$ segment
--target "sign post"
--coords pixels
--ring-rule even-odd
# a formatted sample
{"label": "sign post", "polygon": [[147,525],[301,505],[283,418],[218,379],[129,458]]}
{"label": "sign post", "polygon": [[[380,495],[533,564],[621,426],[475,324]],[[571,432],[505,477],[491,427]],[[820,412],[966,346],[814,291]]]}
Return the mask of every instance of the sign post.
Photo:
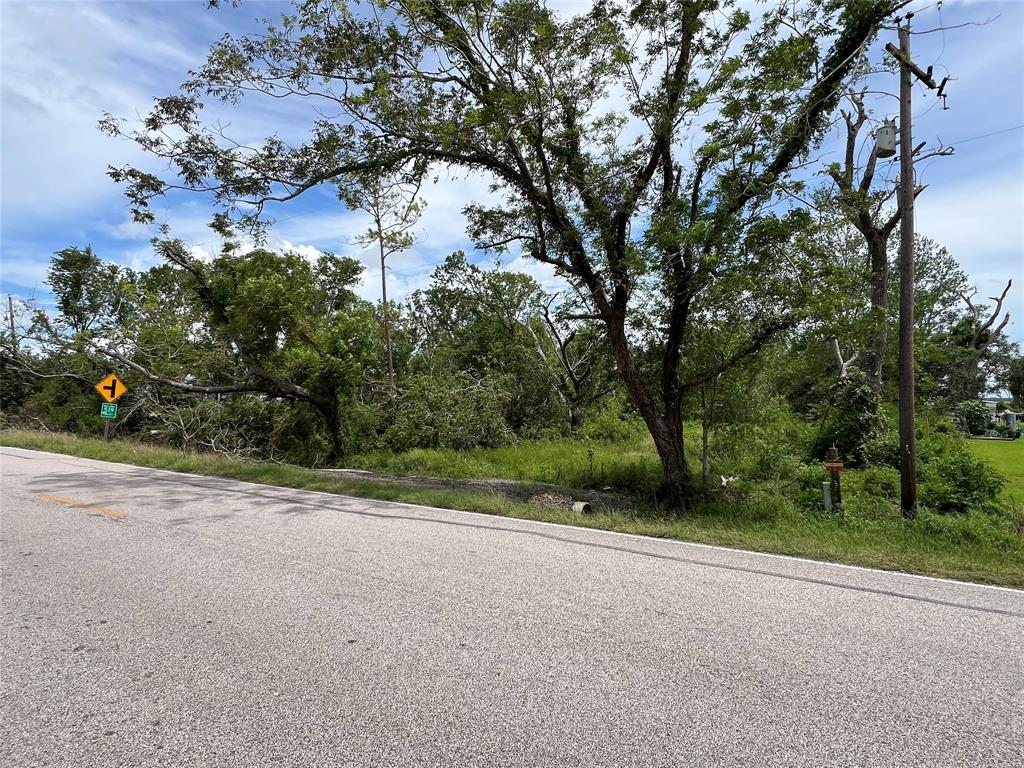
{"label": "sign post", "polygon": [[100,414],[104,421],[104,441],[110,441],[110,426],[117,414],[117,407],[116,402],[127,392],[127,388],[121,380],[114,374],[110,374],[95,385],[95,389],[106,402],[101,405]]}

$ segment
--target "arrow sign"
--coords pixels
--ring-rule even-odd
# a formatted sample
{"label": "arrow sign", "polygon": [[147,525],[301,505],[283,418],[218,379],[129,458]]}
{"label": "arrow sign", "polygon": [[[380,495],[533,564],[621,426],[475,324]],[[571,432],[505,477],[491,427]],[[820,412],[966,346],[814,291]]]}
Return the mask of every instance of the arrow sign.
{"label": "arrow sign", "polygon": [[127,392],[127,388],[121,380],[114,374],[110,374],[95,385],[95,388],[104,399],[109,403],[115,402]]}

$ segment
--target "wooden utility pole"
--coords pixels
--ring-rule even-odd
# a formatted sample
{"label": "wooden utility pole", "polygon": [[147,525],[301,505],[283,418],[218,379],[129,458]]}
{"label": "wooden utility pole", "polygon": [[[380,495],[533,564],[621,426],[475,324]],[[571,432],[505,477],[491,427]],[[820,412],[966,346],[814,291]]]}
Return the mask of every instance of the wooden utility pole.
{"label": "wooden utility pole", "polygon": [[916,517],[917,495],[914,357],[914,241],[915,237],[913,149],[912,134],[912,79],[909,65],[910,53],[909,14],[906,23],[898,27],[901,57],[900,76],[900,178],[899,204],[901,213],[899,332],[898,366],[899,370],[899,432],[901,465],[901,510],[904,517],[911,519]]}
{"label": "wooden utility pole", "polygon": [[385,336],[388,385],[393,394],[396,388],[392,346],[392,337],[386,283],[386,255],[384,240],[384,234],[380,215],[375,215],[375,221],[379,250],[381,270],[382,294],[382,319]]}
{"label": "wooden utility pole", "polygon": [[912,131],[912,89],[914,76],[929,88],[942,90],[933,80],[931,66],[926,72],[911,61],[910,40],[910,21],[914,14],[908,13],[902,20],[898,17],[899,50],[889,43],[885,49],[898,60],[900,67],[900,169],[899,202],[901,231],[900,256],[899,353],[898,359],[899,377],[899,426],[901,486],[901,512],[906,519],[915,519],[917,508],[916,447],[914,357],[914,290],[915,270],[914,259],[915,239],[914,200],[917,192],[914,177],[914,149]]}
{"label": "wooden utility pole", "polygon": [[18,339],[15,320],[12,295],[8,294],[8,317],[11,336],[12,350],[12,354],[17,354],[18,350]]}

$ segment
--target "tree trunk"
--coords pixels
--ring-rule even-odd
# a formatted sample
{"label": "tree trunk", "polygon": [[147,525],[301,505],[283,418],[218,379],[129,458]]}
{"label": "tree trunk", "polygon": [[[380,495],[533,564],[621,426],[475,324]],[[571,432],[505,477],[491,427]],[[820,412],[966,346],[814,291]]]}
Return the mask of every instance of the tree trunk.
{"label": "tree trunk", "polygon": [[326,423],[331,443],[330,450],[327,459],[327,464],[333,464],[348,455],[350,446],[348,440],[348,436],[341,421],[337,403],[330,405],[316,405],[317,409],[323,417]]}
{"label": "tree trunk", "polygon": [[705,487],[708,487],[710,476],[709,451],[709,439],[711,424],[706,418],[702,423],[702,451],[701,455],[702,471],[702,481]]}
{"label": "tree trunk", "polygon": [[681,421],[673,423],[663,417],[658,417],[653,423],[645,419],[655,444],[663,470],[663,480],[657,495],[659,500],[671,509],[686,512],[692,489],[685,453],[682,425]]}
{"label": "tree trunk", "polygon": [[676,387],[666,387],[661,404],[653,397],[633,364],[624,325],[624,318],[620,315],[605,315],[603,319],[608,330],[608,337],[616,362],[616,367],[630,397],[640,413],[653,439],[663,470],[663,481],[657,495],[659,500],[669,508],[681,512],[686,512],[692,489],[689,471],[686,460],[681,413],[681,394]]}
{"label": "tree trunk", "polygon": [[395,390],[395,376],[392,347],[392,341],[386,283],[386,255],[384,247],[384,236],[380,219],[377,217],[378,242],[380,255],[382,295],[381,307],[383,328],[385,336],[388,386],[393,394]]}
{"label": "tree trunk", "polygon": [[865,370],[866,378],[876,398],[880,397],[882,389],[882,368],[887,340],[888,322],[887,324],[888,286],[889,279],[888,270],[887,238],[878,232],[867,238],[870,263],[871,311],[871,336],[865,356]]}
{"label": "tree trunk", "polygon": [[584,427],[586,415],[586,408],[584,404],[577,402],[572,402],[569,407],[570,423],[570,434],[574,436],[578,435]]}

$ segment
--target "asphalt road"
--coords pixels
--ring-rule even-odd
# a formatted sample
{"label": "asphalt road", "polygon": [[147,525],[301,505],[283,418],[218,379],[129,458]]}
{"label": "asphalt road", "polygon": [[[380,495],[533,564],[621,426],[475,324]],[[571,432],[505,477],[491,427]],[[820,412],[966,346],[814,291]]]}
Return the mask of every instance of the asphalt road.
{"label": "asphalt road", "polygon": [[508,766],[1024,766],[1024,592],[478,515],[289,490],[3,448],[2,471],[2,693],[0,765],[5,766]]}

